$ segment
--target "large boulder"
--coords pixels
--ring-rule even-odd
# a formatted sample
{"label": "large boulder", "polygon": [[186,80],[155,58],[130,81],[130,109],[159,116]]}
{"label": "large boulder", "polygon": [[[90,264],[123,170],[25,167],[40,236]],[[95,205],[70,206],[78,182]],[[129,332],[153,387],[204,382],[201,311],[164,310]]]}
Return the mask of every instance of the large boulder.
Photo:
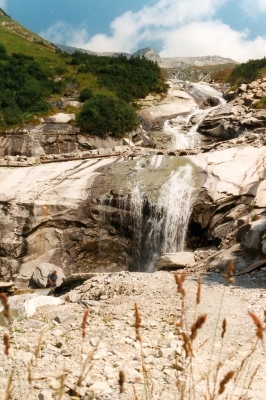
{"label": "large boulder", "polygon": [[195,264],[195,260],[194,255],[192,252],[187,252],[179,251],[181,252],[173,253],[166,253],[161,256],[155,263],[155,266],[158,270],[163,269],[167,269],[171,268],[178,269],[182,269],[188,266],[192,266]]}
{"label": "large boulder", "polygon": [[24,304],[25,312],[27,316],[28,317],[32,317],[35,313],[37,308],[45,306],[51,306],[63,304],[62,300],[56,297],[48,296],[38,296],[26,301]]}
{"label": "large boulder", "polygon": [[58,277],[57,282],[57,286],[60,286],[62,283],[66,278],[64,274],[62,269],[59,267],[49,263],[42,263],[36,267],[33,273],[32,278],[36,285],[41,288],[45,288],[46,287],[48,274],[55,270],[57,271],[57,275]]}

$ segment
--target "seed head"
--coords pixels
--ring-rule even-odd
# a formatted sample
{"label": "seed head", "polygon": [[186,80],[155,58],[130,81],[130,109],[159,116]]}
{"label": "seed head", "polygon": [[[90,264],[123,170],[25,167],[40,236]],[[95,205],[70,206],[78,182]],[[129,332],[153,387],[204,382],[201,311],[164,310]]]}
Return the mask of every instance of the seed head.
{"label": "seed head", "polygon": [[207,314],[206,314],[199,316],[196,321],[192,326],[191,329],[191,334],[190,336],[192,342],[196,337],[197,335],[197,332],[202,326],[205,322],[207,317]]}
{"label": "seed head", "polygon": [[222,326],[222,330],[221,337],[223,339],[226,332],[226,328],[227,322],[225,318],[224,318]]}
{"label": "seed head", "polygon": [[235,372],[233,371],[229,371],[225,376],[223,380],[220,382],[219,393],[220,394],[222,394],[225,390],[225,386],[233,377]]}
{"label": "seed head", "polygon": [[227,269],[225,276],[225,278],[229,279],[232,274],[232,272],[234,268],[234,261],[231,261]]}
{"label": "seed head", "polygon": [[82,335],[83,341],[86,335],[86,327],[87,319],[89,314],[89,310],[87,309],[84,313],[82,324]]}
{"label": "seed head", "polygon": [[118,381],[119,385],[119,389],[120,393],[123,393],[124,391],[125,375],[124,371],[119,371],[119,379]]}
{"label": "seed head", "polygon": [[10,344],[9,339],[9,335],[6,333],[5,332],[3,336],[4,346],[4,352],[8,357],[9,353]]}
{"label": "seed head", "polygon": [[247,314],[249,314],[253,320],[254,323],[257,327],[256,336],[260,339],[262,340],[263,338],[263,326],[261,322],[257,316],[252,312],[251,311]]}

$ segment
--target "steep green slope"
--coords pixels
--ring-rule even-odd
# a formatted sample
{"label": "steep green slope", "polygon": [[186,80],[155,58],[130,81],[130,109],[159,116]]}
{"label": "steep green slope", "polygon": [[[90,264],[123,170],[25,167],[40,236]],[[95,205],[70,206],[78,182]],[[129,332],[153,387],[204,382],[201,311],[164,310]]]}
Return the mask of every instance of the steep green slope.
{"label": "steep green slope", "polygon": [[[121,56],[116,58],[92,56],[77,52],[71,55],[64,53],[53,45],[20,25],[0,10],[0,129],[20,125],[38,120],[35,116],[42,116],[48,113],[57,112],[51,106],[65,94],[73,99],[79,99],[79,93],[87,89],[88,98],[79,113],[77,120],[84,131],[102,136],[111,135],[120,136],[139,125],[134,107],[136,106],[135,100],[143,97],[153,92],[158,93],[165,92],[167,88],[164,77],[158,65],[144,58],[128,58]],[[111,125],[110,114],[113,118]]]}
{"label": "steep green slope", "polygon": [[45,69],[49,70],[58,68],[62,65],[65,65],[65,61],[60,57],[60,51],[53,45],[34,33],[28,30],[12,19],[8,16],[0,9],[0,41],[5,47],[9,55],[13,53],[22,53],[26,55],[34,57]]}

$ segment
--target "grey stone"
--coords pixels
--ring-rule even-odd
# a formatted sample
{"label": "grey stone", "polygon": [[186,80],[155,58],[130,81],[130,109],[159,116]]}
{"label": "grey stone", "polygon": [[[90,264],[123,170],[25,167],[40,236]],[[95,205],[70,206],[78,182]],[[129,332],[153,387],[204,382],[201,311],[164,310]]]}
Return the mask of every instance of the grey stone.
{"label": "grey stone", "polygon": [[63,272],[62,268],[59,267],[55,265],[48,263],[42,263],[36,267],[33,273],[32,278],[36,285],[41,288],[45,288],[47,284],[47,282],[48,274],[54,271],[55,269],[57,272],[57,280],[56,285],[60,287],[61,283],[65,280],[65,275]]}
{"label": "grey stone", "polygon": [[188,266],[192,266],[195,264],[195,260],[194,255],[192,252],[179,252],[175,253],[166,253],[159,258],[155,263],[155,266],[158,270],[168,268],[182,269]]}

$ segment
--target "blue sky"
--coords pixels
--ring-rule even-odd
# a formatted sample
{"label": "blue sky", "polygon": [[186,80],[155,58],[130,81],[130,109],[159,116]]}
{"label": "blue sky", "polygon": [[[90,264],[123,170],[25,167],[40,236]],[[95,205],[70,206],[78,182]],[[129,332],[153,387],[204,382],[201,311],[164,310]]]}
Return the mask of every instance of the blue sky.
{"label": "blue sky", "polygon": [[85,48],[92,51],[112,51],[132,53],[140,48],[152,46],[164,57],[216,55],[233,58],[238,61],[245,61],[252,58],[261,58],[266,56],[266,0],[130,0],[42,0],[31,1],[27,0],[0,0],[0,5],[13,19],[52,42]]}

